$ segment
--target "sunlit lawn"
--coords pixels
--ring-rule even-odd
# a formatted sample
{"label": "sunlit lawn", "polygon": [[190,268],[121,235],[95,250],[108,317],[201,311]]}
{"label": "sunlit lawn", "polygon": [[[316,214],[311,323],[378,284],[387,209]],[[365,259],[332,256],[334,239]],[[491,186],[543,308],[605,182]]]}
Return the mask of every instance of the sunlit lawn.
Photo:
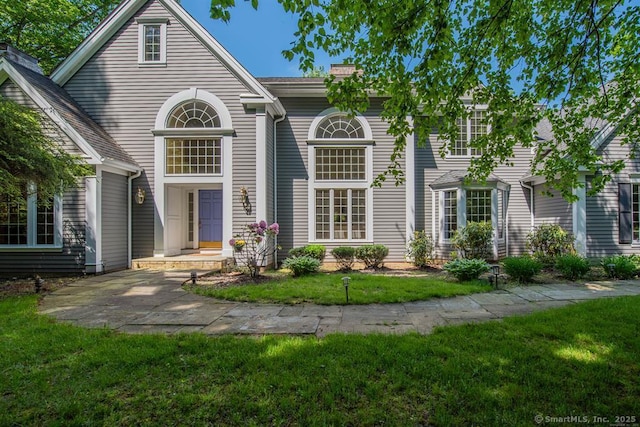
{"label": "sunlit lawn", "polygon": [[218,289],[202,286],[188,287],[194,292],[199,294],[227,300],[258,302],[269,302],[293,304],[306,302],[325,305],[346,303],[346,294],[342,279],[346,276],[350,277],[349,292],[349,304],[395,303],[424,300],[437,297],[448,297],[488,291],[492,288],[485,279],[461,283],[434,276],[406,276],[373,274],[352,272],[347,274],[343,273],[321,273],[295,278],[285,275],[276,275],[274,280],[265,283],[244,285]]}
{"label": "sunlit lawn", "polygon": [[151,335],[145,336],[127,335],[105,330],[89,330],[58,323],[36,313],[35,296],[0,299],[0,425],[404,425],[533,425],[537,416],[640,416],[640,297],[597,300],[526,316],[481,324],[440,328],[430,336],[332,335],[323,339],[284,336],[211,338],[200,334],[171,336]]}

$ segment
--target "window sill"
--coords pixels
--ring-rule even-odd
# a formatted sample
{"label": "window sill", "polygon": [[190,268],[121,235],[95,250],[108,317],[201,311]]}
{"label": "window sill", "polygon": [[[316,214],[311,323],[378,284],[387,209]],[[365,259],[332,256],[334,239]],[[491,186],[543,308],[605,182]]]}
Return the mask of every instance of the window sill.
{"label": "window sill", "polygon": [[346,240],[332,239],[334,240],[328,239],[321,240],[315,239],[317,240],[310,240],[309,243],[317,243],[330,244],[334,243],[339,244],[372,244],[375,242],[372,240]]}
{"label": "window sill", "polygon": [[0,245],[0,252],[61,252],[63,248],[62,246],[57,246],[47,245],[37,246],[15,245]]}

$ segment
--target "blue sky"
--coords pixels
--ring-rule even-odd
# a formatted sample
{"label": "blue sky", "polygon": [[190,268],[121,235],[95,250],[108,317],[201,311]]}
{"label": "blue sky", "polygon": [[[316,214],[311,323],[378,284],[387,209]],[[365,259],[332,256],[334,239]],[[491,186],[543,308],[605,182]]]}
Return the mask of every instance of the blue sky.
{"label": "blue sky", "polygon": [[[274,0],[262,0],[257,12],[251,7],[250,2],[241,0],[236,1],[237,6],[231,10],[231,20],[228,24],[221,21],[211,19],[209,15],[210,0],[182,0],[181,5],[197,20],[251,73],[256,77],[293,76],[301,76],[296,58],[291,63],[283,57],[281,52],[289,47],[294,38],[293,34],[298,26],[295,16],[285,13],[281,6]],[[328,70],[331,60],[325,53],[321,52],[316,55],[316,66],[323,66]]]}

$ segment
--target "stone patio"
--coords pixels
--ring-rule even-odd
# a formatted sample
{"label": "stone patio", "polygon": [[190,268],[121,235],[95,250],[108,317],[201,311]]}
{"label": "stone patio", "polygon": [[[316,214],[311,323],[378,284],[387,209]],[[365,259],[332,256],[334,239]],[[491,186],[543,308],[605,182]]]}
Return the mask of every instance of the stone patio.
{"label": "stone patio", "polygon": [[325,306],[308,304],[296,305],[240,303],[216,300],[188,293],[180,287],[189,277],[190,271],[168,271],[131,270],[86,278],[45,296],[40,307],[40,313],[84,327],[106,327],[129,333],[178,333],[199,332],[210,335],[231,334],[287,334],[324,336],[331,333],[387,333],[394,334],[412,332],[428,334],[437,326],[450,324],[475,323],[557,307],[595,298],[640,295],[640,281],[630,281],[589,283],[583,285],[563,284],[528,286],[452,298],[396,304]]}

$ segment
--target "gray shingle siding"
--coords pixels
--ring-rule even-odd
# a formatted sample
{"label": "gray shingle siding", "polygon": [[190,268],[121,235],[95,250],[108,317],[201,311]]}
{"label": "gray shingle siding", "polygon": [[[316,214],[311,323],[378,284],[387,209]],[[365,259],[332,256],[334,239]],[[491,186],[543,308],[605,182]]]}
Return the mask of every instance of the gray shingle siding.
{"label": "gray shingle siding", "polygon": [[[156,116],[164,102],[174,94],[193,87],[211,92],[221,99],[230,111],[235,132],[233,139],[233,183],[234,195],[244,184],[254,201],[255,191],[255,113],[245,110],[238,95],[252,92],[230,72],[218,59],[157,1],[151,1],[141,9],[63,86],[93,119],[103,127],[144,169],[144,174],[133,182],[133,188],[141,187],[147,193],[147,199],[143,205],[135,205],[133,211],[133,257],[152,256],[154,244],[154,137],[151,132],[155,125]],[[138,62],[138,26],[134,18],[143,16],[167,18],[167,67],[139,67]],[[236,196],[234,202],[235,229],[247,222],[247,218]]]}
{"label": "gray shingle siding", "polygon": [[105,271],[111,271],[127,268],[127,248],[128,244],[127,237],[127,214],[128,210],[127,201],[128,189],[126,176],[104,172],[102,175],[102,259]]}

